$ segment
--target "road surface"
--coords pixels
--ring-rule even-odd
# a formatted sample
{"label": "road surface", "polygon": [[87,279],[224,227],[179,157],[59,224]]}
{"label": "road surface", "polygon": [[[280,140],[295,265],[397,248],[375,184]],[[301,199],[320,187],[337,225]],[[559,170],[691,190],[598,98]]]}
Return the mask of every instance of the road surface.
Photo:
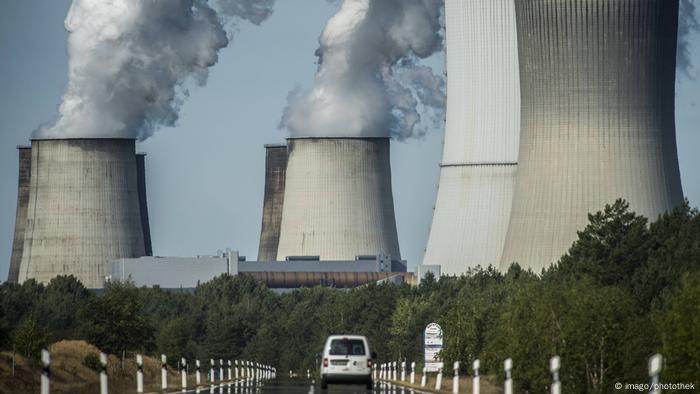
{"label": "road surface", "polygon": [[[269,381],[256,385],[244,384],[239,383],[238,385],[231,384],[230,387],[226,384],[221,387],[217,386],[187,391],[187,393],[212,394],[288,394],[353,394],[422,394],[422,392],[381,383],[375,385],[374,390],[367,390],[362,386],[352,386],[330,385],[328,390],[321,390],[319,382],[303,379],[279,380]],[[182,393],[182,391],[173,391],[172,394],[178,393]]]}

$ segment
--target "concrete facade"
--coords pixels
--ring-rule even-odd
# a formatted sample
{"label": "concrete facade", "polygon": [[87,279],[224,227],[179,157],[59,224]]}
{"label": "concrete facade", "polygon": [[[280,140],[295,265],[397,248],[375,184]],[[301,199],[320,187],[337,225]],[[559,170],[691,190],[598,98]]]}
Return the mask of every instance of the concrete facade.
{"label": "concrete facade", "polygon": [[10,283],[17,283],[18,279],[24,243],[24,237],[27,215],[27,208],[29,197],[29,187],[31,167],[31,147],[18,147],[18,155],[19,161],[18,166],[19,170],[18,179],[18,188],[15,227],[11,259],[7,281]]}
{"label": "concrete facade", "polygon": [[137,163],[134,139],[53,139],[49,140],[33,140],[27,221],[19,277],[19,283],[31,278],[45,284],[58,275],[75,275],[87,288],[100,288],[109,272],[111,260],[116,258],[145,256],[146,252],[139,201]]}
{"label": "concrete facade", "polygon": [[284,199],[287,159],[287,144],[280,145],[265,145],[266,153],[266,160],[265,183],[263,212],[258,254],[258,260],[263,261],[272,261],[276,260],[280,234]]}
{"label": "concrete facade", "polygon": [[427,265],[441,265],[443,274],[460,274],[478,265],[483,267],[499,265],[509,221],[517,167],[518,144],[520,123],[520,104],[518,58],[515,14],[513,0],[452,0],[445,3],[447,89],[447,109],[445,134],[439,184],[432,223],[423,261]]}
{"label": "concrete facade", "polygon": [[141,223],[143,232],[143,236],[146,256],[152,256],[153,254],[148,208],[147,199],[146,174],[146,169],[145,165],[146,153],[137,153],[136,157],[137,171],[137,183],[139,203]]}
{"label": "concrete facade", "polygon": [[565,253],[588,222],[587,216],[620,198],[627,199],[633,210],[653,220],[683,201],[676,147],[674,111],[678,0],[515,0],[522,95],[522,128],[515,195],[501,267],[504,271],[514,261],[537,272],[555,262]]}
{"label": "concrete facade", "polygon": [[400,253],[396,227],[392,192],[389,138],[290,138],[288,142],[288,158],[282,218],[277,260],[282,261],[288,256],[320,256],[320,260],[352,260],[358,255],[385,255],[400,261]]}

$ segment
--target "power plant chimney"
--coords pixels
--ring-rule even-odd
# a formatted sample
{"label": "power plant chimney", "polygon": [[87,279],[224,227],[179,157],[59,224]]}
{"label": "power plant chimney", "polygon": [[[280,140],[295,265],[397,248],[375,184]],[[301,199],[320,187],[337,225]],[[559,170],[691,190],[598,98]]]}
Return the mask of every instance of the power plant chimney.
{"label": "power plant chimney", "polygon": [[18,283],[19,272],[24,243],[24,234],[26,225],[27,213],[27,208],[29,197],[29,186],[31,166],[31,148],[28,146],[19,146],[18,149],[19,162],[18,189],[15,226],[13,245],[7,282],[12,283]]}
{"label": "power plant chimney", "polygon": [[522,95],[522,119],[518,172],[510,223],[501,265],[504,270],[514,261],[537,272],[555,262],[565,253],[588,222],[587,215],[620,198],[626,199],[633,210],[653,220],[683,201],[676,147],[674,111],[676,56],[679,0],[636,0],[630,1],[602,0],[515,0]]}
{"label": "power plant chimney", "polygon": [[288,139],[288,158],[282,217],[277,260],[284,260],[288,256],[319,256],[321,260],[352,260],[359,255],[386,255],[400,261],[400,253],[395,221],[390,166],[390,139],[386,137],[346,138],[323,138],[305,137]]}
{"label": "power plant chimney", "polygon": [[31,278],[46,283],[58,275],[74,275],[88,288],[102,288],[105,276],[110,272],[108,265],[112,259],[144,256],[146,252],[138,188],[139,180],[135,141],[131,139],[41,139],[32,141],[29,198],[24,244],[19,275],[19,283]]}
{"label": "power plant chimney", "polygon": [[441,272],[447,274],[460,274],[478,265],[483,267],[499,265],[509,221],[517,167],[518,144],[520,123],[520,103],[517,42],[513,0],[452,0],[445,2],[447,91],[446,126],[438,191],[430,233],[423,261],[424,265],[441,265]]}
{"label": "power plant chimney", "polygon": [[277,257],[282,218],[284,198],[287,158],[287,144],[270,144],[265,146],[266,152],[266,160],[265,183],[263,213],[258,255],[258,261],[275,261]]}

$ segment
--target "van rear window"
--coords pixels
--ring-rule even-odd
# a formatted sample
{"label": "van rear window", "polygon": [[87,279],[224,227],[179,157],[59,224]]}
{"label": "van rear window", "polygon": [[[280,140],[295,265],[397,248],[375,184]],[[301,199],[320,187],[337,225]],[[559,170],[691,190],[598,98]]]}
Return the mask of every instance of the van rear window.
{"label": "van rear window", "polygon": [[362,340],[356,339],[336,339],[331,341],[330,350],[330,355],[365,355],[366,353],[364,343]]}

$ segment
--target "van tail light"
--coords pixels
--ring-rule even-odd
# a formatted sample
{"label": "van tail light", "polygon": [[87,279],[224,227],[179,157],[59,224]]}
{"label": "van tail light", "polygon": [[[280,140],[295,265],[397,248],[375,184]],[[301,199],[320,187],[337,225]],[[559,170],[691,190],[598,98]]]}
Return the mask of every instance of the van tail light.
{"label": "van tail light", "polygon": [[323,360],[323,366],[324,368],[328,367],[328,360],[329,359],[325,358]]}
{"label": "van tail light", "polygon": [[367,362],[367,366],[368,368],[372,368],[372,359],[368,359]]}

